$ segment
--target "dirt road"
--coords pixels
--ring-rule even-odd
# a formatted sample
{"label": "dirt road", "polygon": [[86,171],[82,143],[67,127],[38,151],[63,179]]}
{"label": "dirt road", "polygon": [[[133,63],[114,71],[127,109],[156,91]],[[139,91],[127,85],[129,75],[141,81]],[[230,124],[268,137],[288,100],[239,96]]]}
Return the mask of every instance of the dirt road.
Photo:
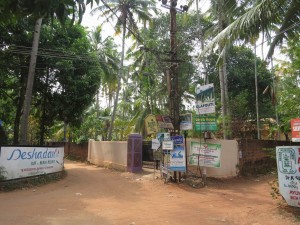
{"label": "dirt road", "polygon": [[77,162],[66,161],[65,165],[67,172],[67,177],[57,182],[34,188],[0,193],[0,224],[5,225],[107,225],[115,224],[120,225],[143,225],[147,224],[152,225],[168,224],[173,225],[251,225],[281,225],[300,224],[300,220],[296,220],[293,216],[280,208],[277,200],[272,199],[270,194],[272,190],[269,183],[273,177],[266,177],[258,179],[236,179],[224,182],[216,181],[205,188],[195,189],[184,184],[169,183],[165,185],[162,179],[153,179],[153,174],[144,173],[136,174],[115,171]]}

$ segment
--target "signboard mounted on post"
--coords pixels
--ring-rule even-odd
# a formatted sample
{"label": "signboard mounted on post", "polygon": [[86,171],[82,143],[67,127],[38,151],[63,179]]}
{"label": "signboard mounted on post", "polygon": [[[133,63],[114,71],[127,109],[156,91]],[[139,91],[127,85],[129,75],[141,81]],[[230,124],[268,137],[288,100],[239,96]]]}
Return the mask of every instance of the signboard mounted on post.
{"label": "signboard mounted on post", "polygon": [[154,134],[158,132],[158,127],[155,115],[149,114],[145,119],[145,126],[147,135],[149,135]]}
{"label": "signboard mounted on post", "polygon": [[214,116],[204,116],[196,115],[195,120],[195,130],[198,131],[217,131],[217,124],[216,117]]}
{"label": "signboard mounted on post", "polygon": [[192,114],[190,113],[186,114],[180,115],[180,130],[192,130],[193,128],[192,118]]}
{"label": "signboard mounted on post", "polygon": [[215,107],[214,88],[214,84],[212,83],[213,84],[209,84],[201,86],[196,87],[195,93],[196,95],[196,110],[197,114],[202,115],[204,114],[215,113]]}
{"label": "signboard mounted on post", "polygon": [[157,115],[156,118],[158,125],[159,128],[172,129],[174,129],[174,127],[171,120],[169,116],[167,116]]}

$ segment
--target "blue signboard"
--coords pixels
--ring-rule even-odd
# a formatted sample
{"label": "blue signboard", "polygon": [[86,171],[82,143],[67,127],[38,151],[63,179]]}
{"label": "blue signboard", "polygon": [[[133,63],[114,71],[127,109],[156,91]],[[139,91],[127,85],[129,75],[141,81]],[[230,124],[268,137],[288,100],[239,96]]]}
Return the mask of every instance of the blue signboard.
{"label": "blue signboard", "polygon": [[183,140],[183,136],[181,135],[177,135],[175,136],[171,136],[171,140],[173,140],[175,146],[176,145],[182,145],[184,143]]}

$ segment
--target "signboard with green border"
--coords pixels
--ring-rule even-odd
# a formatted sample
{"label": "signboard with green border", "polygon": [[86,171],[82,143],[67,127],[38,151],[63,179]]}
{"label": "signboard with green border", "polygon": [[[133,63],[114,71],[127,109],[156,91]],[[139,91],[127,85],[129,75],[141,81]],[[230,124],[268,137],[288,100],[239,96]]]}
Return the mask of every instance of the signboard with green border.
{"label": "signboard with green border", "polygon": [[216,117],[214,116],[201,116],[197,115],[193,118],[195,118],[195,130],[198,131],[217,131],[217,126]]}

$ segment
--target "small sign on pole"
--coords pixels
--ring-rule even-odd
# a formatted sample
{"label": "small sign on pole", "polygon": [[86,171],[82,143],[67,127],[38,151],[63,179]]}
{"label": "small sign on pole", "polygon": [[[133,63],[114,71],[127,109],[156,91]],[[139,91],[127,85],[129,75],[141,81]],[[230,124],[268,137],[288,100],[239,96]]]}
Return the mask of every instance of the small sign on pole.
{"label": "small sign on pole", "polygon": [[215,113],[215,108],[214,89],[214,85],[213,83],[211,84],[204,85],[202,86],[198,86],[195,91],[196,97],[196,104],[197,114],[203,115],[201,114]]}
{"label": "small sign on pole", "polygon": [[152,144],[151,148],[156,151],[157,150],[158,150],[161,145],[160,141],[157,139],[152,139]]}
{"label": "small sign on pole", "polygon": [[173,150],[174,146],[174,142],[172,141],[163,141],[162,144],[162,149],[165,150]]}
{"label": "small sign on pole", "polygon": [[180,130],[192,130],[193,128],[192,118],[192,114],[190,113],[186,114],[180,115]]}

